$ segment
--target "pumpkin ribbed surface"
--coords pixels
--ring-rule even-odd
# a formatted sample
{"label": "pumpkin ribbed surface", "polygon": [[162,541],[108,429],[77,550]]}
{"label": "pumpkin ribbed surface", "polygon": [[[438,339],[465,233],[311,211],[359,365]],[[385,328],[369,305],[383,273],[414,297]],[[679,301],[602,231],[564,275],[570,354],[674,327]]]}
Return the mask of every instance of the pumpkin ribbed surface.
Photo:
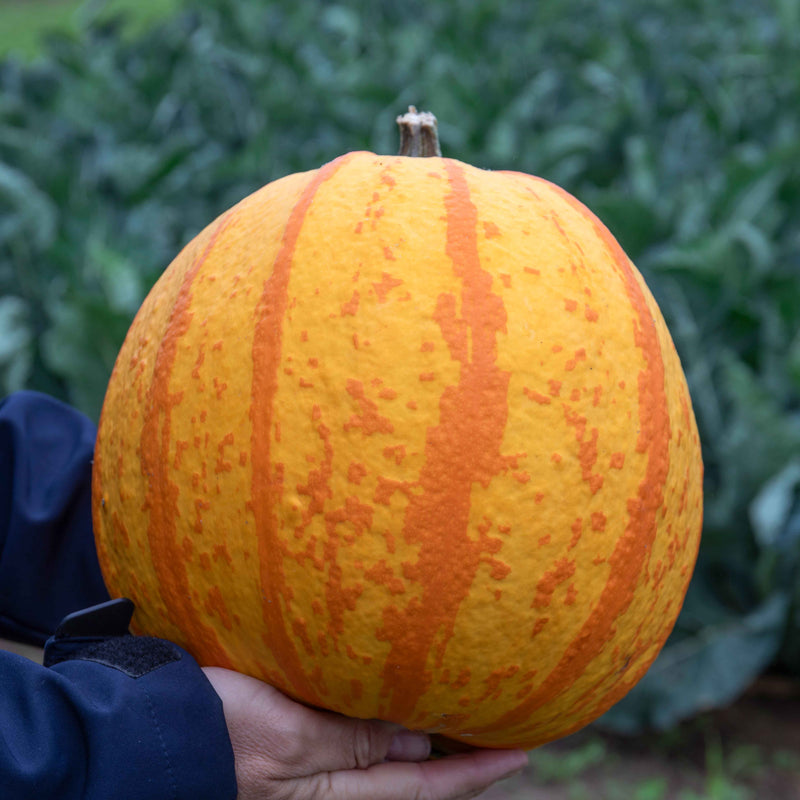
{"label": "pumpkin ribbed surface", "polygon": [[234,668],[268,681],[301,701],[357,717],[386,719],[476,744],[531,747],[578,729],[622,697],[647,670],[674,625],[696,558],[702,518],[702,467],[697,430],[681,366],[660,313],[640,275],[602,224],[574,198],[548,182],[524,174],[488,172],[445,158],[387,157],[350,152],[318,170],[274,181],[236,205],[188,244],[150,292],[129,331],[109,384],[96,447],[94,510],[99,557],[110,591],[136,601],[135,630],[175,640],[204,663]]}

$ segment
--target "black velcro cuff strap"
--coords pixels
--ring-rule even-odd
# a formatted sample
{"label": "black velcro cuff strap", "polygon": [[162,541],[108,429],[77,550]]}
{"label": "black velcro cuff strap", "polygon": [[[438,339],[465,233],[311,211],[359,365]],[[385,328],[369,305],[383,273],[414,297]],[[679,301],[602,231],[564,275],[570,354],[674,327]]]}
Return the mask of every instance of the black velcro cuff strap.
{"label": "black velcro cuff strap", "polygon": [[124,597],[70,615],[64,619],[45,646],[44,663],[46,667],[72,660],[91,661],[120,671],[132,678],[139,678],[163,666],[181,660],[180,649],[165,640],[129,635],[128,629],[134,605]]}

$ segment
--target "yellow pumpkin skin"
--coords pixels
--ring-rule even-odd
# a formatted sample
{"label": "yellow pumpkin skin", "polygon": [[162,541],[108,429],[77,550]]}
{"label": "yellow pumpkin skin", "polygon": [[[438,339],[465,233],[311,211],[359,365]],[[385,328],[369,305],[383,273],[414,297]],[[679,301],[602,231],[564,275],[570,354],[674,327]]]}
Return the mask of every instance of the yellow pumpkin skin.
{"label": "yellow pumpkin skin", "polygon": [[94,522],[100,562],[110,591],[136,601],[135,631],[174,640],[205,664],[233,668],[265,680],[305,703],[362,718],[382,718],[482,746],[530,748],[577,730],[603,713],[641,678],[661,648],[678,615],[696,558],[702,520],[702,465],[698,435],[684,375],[662,317],[642,278],[604,226],[579,201],[543,179],[516,173],[488,172],[446,158],[387,157],[356,151],[311,172],[276,180],[237,204],[184,247],[145,300],[122,347],[107,392],[97,440],[94,480]]}

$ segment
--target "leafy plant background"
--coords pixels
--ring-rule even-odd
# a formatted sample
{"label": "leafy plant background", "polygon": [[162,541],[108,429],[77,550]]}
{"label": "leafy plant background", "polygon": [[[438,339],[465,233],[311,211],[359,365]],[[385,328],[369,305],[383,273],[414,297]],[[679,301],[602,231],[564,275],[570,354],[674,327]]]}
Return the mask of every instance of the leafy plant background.
{"label": "leafy plant background", "polygon": [[348,149],[396,150],[394,117],[412,103],[436,111],[444,153],[483,167],[524,170],[560,183],[600,215],[641,270],[662,307],[687,373],[704,448],[706,505],[704,535],[697,570],[674,634],[643,682],[600,721],[621,732],[661,727],[732,700],[768,668],[800,676],[800,39],[800,4],[794,0],[668,0],[597,2],[590,0],[460,0],[456,2],[304,2],[200,0],[134,37],[124,36],[122,22],[94,19],[90,3],[79,34],[53,38],[37,60],[0,59],[0,395],[26,386],[63,398],[96,419],[116,352],[145,293],[184,243],[234,202],[273,178],[320,165]]}

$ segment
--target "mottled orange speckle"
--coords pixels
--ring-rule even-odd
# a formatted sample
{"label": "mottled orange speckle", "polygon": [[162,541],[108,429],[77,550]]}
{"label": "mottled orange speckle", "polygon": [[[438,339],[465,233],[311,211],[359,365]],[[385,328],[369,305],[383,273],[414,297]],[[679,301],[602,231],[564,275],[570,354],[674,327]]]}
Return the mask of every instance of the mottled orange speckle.
{"label": "mottled orange speckle", "polygon": [[366,437],[377,433],[390,433],[394,431],[394,427],[389,419],[380,415],[376,403],[366,397],[363,383],[354,379],[348,379],[346,388],[347,392],[357,403],[359,407],[359,413],[353,414],[349,420],[344,426],[345,430],[360,429]]}
{"label": "mottled orange speckle", "polygon": [[[204,345],[200,342],[198,349],[198,355],[191,374],[194,379],[200,380],[200,370],[205,360],[205,354]],[[205,385],[201,383],[200,390],[202,391]]]}
{"label": "mottled orange speckle", "polygon": [[572,535],[568,549],[571,550],[578,544],[582,536],[583,526],[583,519],[579,517],[574,520],[571,526]]}
{"label": "mottled orange speckle", "polygon": [[394,461],[398,466],[402,463],[406,456],[406,449],[405,445],[396,445],[384,448],[383,454],[386,459]]}
{"label": "mottled orange speckle", "polygon": [[501,234],[499,227],[493,222],[489,221],[485,221],[483,224],[484,234],[487,239],[495,238],[500,236]]}
{"label": "mottled orange speckle", "polygon": [[471,678],[471,670],[465,667],[459,674],[455,680],[450,684],[452,688],[457,689],[463,688],[470,684]]}
{"label": "mottled orange speckle", "polygon": [[558,586],[572,577],[575,573],[576,566],[574,561],[566,558],[561,558],[555,562],[553,569],[546,572],[537,584],[537,588],[536,595],[531,605],[532,608],[543,608],[549,606],[551,602],[553,594]]}
{"label": "mottled orange speckle", "polygon": [[551,398],[527,387],[523,387],[523,391],[525,395],[533,401],[542,405],[549,405],[551,402]]}
{"label": "mottled orange speckle", "polygon": [[587,357],[585,348],[579,348],[574,352],[574,357],[566,362],[565,367],[565,371],[571,371],[575,369],[577,365],[580,361],[585,361]]}
{"label": "mottled orange speckle", "polygon": [[374,502],[381,505],[389,505],[392,496],[398,491],[409,495],[414,484],[410,482],[391,479],[380,475],[377,478],[377,483],[373,499]]}
{"label": "mottled orange speckle", "polygon": [[501,697],[501,692],[500,688],[503,682],[513,677],[519,672],[519,665],[511,665],[511,666],[494,670],[485,680],[484,683],[486,688],[482,696],[478,697],[478,702],[484,702],[488,700],[497,700]]}
{"label": "mottled orange speckle", "polygon": [[175,454],[173,462],[173,468],[177,470],[181,469],[182,458],[183,454],[190,446],[189,442],[184,440],[176,440],[175,445]]}
{"label": "mottled orange speckle", "polygon": [[395,575],[391,567],[382,559],[364,573],[365,578],[377,584],[386,586],[390,593],[394,595],[404,594],[406,590],[403,581]]}
{"label": "mottled orange speckle", "polygon": [[574,583],[571,583],[568,587],[565,599],[563,604],[570,606],[576,602],[578,593]]}
{"label": "mottled orange speckle", "polygon": [[539,634],[540,634],[546,625],[549,621],[549,617],[542,617],[537,619],[533,627],[531,634],[531,638],[535,638]]}
{"label": "mottled orange speckle", "polygon": [[600,511],[591,513],[591,526],[592,530],[597,531],[601,531],[605,530],[607,519],[606,515]]}
{"label": "mottled orange speckle", "polygon": [[383,272],[382,277],[380,282],[373,282],[372,285],[378,298],[378,303],[386,303],[390,291],[402,285],[403,281],[393,277],[389,272]]}
{"label": "mottled orange speckle", "polygon": [[359,291],[354,291],[349,301],[343,304],[341,308],[341,316],[347,316],[345,315],[355,316],[358,310],[360,299]]}
{"label": "mottled orange speckle", "polygon": [[588,483],[593,494],[600,490],[604,481],[603,476],[593,472],[598,456],[598,449],[597,445],[599,434],[598,429],[593,427],[586,437],[587,421],[586,417],[572,411],[565,405],[564,412],[567,424],[575,428],[577,440],[579,444],[579,458],[583,480]]}
{"label": "mottled orange speckle", "polygon": [[215,465],[215,474],[232,471],[232,462],[225,460],[225,448],[234,445],[234,437],[232,433],[227,433],[220,442],[217,447],[218,455]]}
{"label": "mottled orange speckle", "polygon": [[215,562],[219,561],[223,561],[230,566],[233,564],[233,560],[225,544],[214,544],[213,553],[213,558]]}

